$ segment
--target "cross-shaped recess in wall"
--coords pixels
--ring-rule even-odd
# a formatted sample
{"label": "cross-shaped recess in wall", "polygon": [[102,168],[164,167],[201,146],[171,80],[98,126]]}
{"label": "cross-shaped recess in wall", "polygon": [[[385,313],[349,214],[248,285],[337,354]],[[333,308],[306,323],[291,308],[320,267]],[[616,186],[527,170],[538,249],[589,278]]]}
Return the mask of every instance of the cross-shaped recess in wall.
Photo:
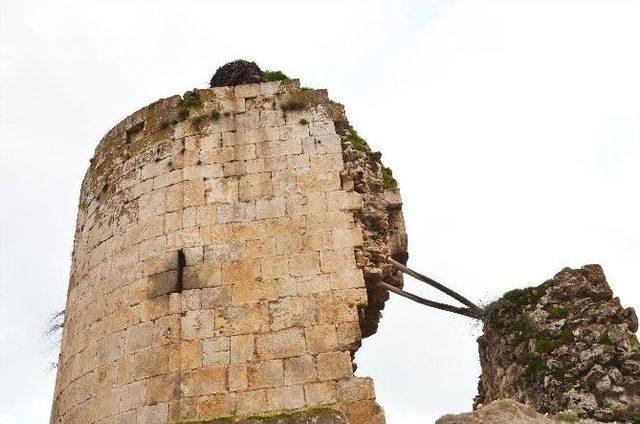
{"label": "cross-shaped recess in wall", "polygon": [[183,274],[184,268],[186,264],[186,258],[183,250],[179,249],[177,253],[178,255],[177,273],[176,290],[177,293],[181,293],[183,289]]}

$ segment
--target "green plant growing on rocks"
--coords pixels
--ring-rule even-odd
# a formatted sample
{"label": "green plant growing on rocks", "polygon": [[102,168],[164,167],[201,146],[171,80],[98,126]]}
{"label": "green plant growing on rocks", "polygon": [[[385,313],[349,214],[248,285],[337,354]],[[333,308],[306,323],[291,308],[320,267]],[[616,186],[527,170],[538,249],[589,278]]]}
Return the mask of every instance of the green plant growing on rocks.
{"label": "green plant growing on rocks", "polygon": [[286,113],[286,112],[295,111],[301,111],[305,109],[306,109],[307,105],[305,103],[295,100],[291,100],[281,105],[281,110]]}
{"label": "green plant growing on rocks", "polygon": [[213,110],[210,115],[212,120],[215,121],[219,120],[221,116],[220,112],[217,110]]}
{"label": "green plant growing on rocks", "polygon": [[300,119],[299,124],[302,125],[306,125],[310,123],[307,120],[303,118],[304,119]]}
{"label": "green plant growing on rocks", "polygon": [[383,187],[386,190],[391,190],[397,188],[397,182],[393,176],[392,171],[391,169],[383,165],[381,168]]}
{"label": "green plant growing on rocks", "polygon": [[341,137],[341,144],[344,146],[349,145],[355,149],[367,153],[371,153],[371,150],[367,143],[363,138],[359,136],[356,130],[352,129],[346,134]]}
{"label": "green plant growing on rocks", "polygon": [[194,127],[195,128],[200,131],[204,126],[209,116],[202,114],[203,115],[198,115],[193,118],[191,122]]}
{"label": "green plant growing on rocks", "polygon": [[186,91],[178,103],[178,121],[184,121],[189,117],[190,113],[189,109],[195,107],[202,106],[202,101],[199,95],[196,91]]}
{"label": "green plant growing on rocks", "polygon": [[178,107],[183,109],[187,109],[193,107],[202,106],[202,101],[199,95],[196,91],[186,91],[178,103]]}
{"label": "green plant growing on rocks", "polygon": [[566,318],[569,314],[569,310],[565,308],[558,307],[550,305],[550,306],[545,307],[545,311],[548,313],[550,318],[553,319],[561,319]]}
{"label": "green plant growing on rocks", "polygon": [[283,80],[289,79],[288,78],[284,73],[279,70],[265,70],[262,74],[262,80],[265,82],[269,82]]}

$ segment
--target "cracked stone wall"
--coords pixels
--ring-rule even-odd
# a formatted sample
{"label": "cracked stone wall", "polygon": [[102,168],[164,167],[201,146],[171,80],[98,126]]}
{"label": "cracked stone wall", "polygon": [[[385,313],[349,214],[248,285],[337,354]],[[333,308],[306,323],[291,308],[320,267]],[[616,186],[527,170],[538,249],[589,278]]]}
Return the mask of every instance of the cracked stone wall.
{"label": "cracked stone wall", "polygon": [[[114,127],[101,141],[82,184],[62,343],[51,418],[51,423],[157,423],[245,416],[285,410],[306,410],[322,406],[339,411],[350,424],[384,424],[384,414],[376,402],[371,379],[355,377],[353,359],[363,337],[374,332],[387,295],[374,284],[382,278],[400,287],[403,280],[383,262],[387,255],[406,261],[406,238],[397,188],[386,186],[378,155],[344,141],[350,130],[342,106],[329,100],[326,90],[300,89],[297,79],[200,90],[160,100],[137,111]],[[184,253],[184,266],[178,262],[178,251]]]}

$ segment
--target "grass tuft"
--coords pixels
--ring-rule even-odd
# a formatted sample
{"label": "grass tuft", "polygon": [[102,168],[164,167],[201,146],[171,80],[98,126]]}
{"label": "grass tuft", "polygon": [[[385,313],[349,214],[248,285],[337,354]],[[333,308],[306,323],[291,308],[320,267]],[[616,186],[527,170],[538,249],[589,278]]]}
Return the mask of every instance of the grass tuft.
{"label": "grass tuft", "polygon": [[282,72],[278,70],[265,70],[262,74],[262,79],[265,83],[266,82],[285,80],[289,78]]}

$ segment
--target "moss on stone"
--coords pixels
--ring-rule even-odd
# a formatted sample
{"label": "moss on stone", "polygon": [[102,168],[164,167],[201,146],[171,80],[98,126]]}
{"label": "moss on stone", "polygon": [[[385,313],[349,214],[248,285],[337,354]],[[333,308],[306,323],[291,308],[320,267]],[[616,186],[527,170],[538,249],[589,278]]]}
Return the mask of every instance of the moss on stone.
{"label": "moss on stone", "polygon": [[553,284],[553,280],[549,280],[539,286],[520,289],[515,289],[508,292],[502,298],[519,307],[523,307],[529,305],[535,305]]}
{"label": "moss on stone", "polygon": [[297,424],[303,420],[313,418],[325,414],[342,415],[336,409],[328,407],[312,407],[300,409],[271,411],[247,416],[227,416],[210,419],[183,421],[176,421],[171,424],[263,424],[282,424],[286,423]]}

